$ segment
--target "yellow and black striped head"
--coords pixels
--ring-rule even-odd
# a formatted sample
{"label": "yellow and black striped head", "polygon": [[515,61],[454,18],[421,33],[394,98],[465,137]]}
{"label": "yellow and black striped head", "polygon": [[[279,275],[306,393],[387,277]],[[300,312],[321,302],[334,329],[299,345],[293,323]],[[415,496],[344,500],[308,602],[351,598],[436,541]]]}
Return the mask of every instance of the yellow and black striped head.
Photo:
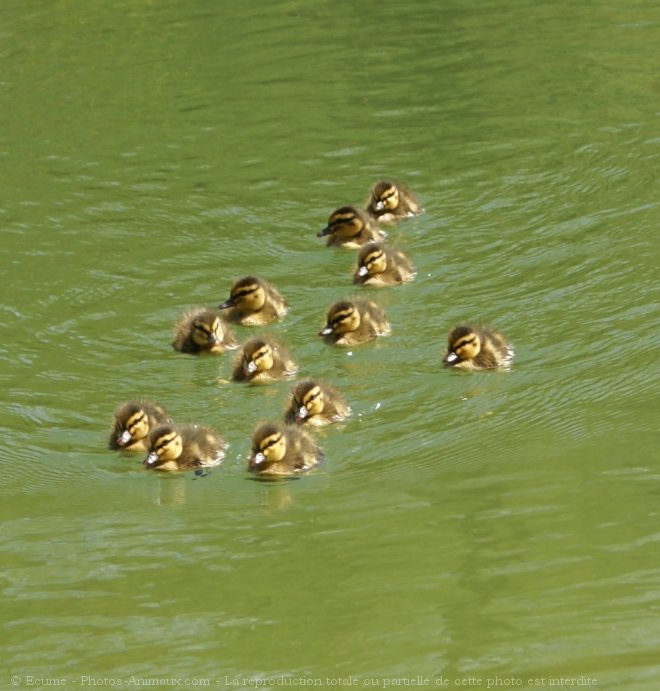
{"label": "yellow and black striped head", "polygon": [[448,346],[447,353],[443,360],[444,366],[449,367],[474,358],[478,356],[481,350],[481,338],[477,330],[471,326],[463,325],[455,328],[451,331],[448,337]]}
{"label": "yellow and black striped head", "polygon": [[214,310],[206,310],[195,315],[191,323],[191,333],[193,341],[201,348],[206,349],[212,349],[222,343],[224,336],[224,331],[222,321],[219,315]]}
{"label": "yellow and black striped head", "polygon": [[219,309],[225,309],[231,307],[235,307],[244,312],[255,312],[263,308],[266,301],[266,286],[262,280],[252,276],[248,276],[237,281],[232,287],[230,291],[230,297],[218,306]]}
{"label": "yellow and black striped head", "polygon": [[170,425],[162,425],[153,430],[150,441],[149,453],[143,463],[144,466],[151,469],[171,470],[176,468],[176,463],[183,451],[183,440],[180,434],[175,428]]}
{"label": "yellow and black striped head", "polygon": [[331,306],[328,311],[327,316],[326,326],[319,332],[319,336],[327,336],[333,333],[339,335],[350,332],[355,331],[359,328],[361,319],[359,309],[351,302],[346,300],[342,300]]}
{"label": "yellow and black striped head", "polygon": [[371,202],[371,207],[378,213],[382,213],[395,210],[399,204],[399,190],[395,183],[387,181],[380,181],[372,187]]}
{"label": "yellow and black striped head", "polygon": [[336,210],[330,215],[327,226],[318,233],[318,237],[331,235],[341,240],[348,240],[358,235],[365,227],[367,220],[363,213],[357,208],[350,206],[344,206]]}
{"label": "yellow and black striped head", "polygon": [[284,430],[279,426],[272,423],[266,423],[257,428],[253,434],[252,451],[252,457],[251,462],[257,468],[281,461],[285,456],[287,448],[286,436]]}
{"label": "yellow and black striped head", "polygon": [[129,403],[116,412],[116,443],[118,448],[126,448],[146,438],[150,430],[150,421],[148,413],[144,407],[139,403]]}
{"label": "yellow and black striped head", "polygon": [[358,254],[358,264],[357,275],[361,277],[372,276],[386,271],[387,267],[387,256],[385,248],[381,243],[372,242],[361,248]]}
{"label": "yellow and black striped head", "polygon": [[323,390],[321,386],[312,380],[306,380],[299,383],[294,389],[292,395],[292,403],[295,414],[295,418],[297,422],[303,422],[309,418],[322,413],[325,403],[325,398]]}
{"label": "yellow and black striped head", "polygon": [[272,346],[266,341],[259,339],[252,339],[243,346],[242,357],[242,365],[244,373],[247,377],[251,377],[258,373],[264,372],[272,369],[274,362],[274,354]]}

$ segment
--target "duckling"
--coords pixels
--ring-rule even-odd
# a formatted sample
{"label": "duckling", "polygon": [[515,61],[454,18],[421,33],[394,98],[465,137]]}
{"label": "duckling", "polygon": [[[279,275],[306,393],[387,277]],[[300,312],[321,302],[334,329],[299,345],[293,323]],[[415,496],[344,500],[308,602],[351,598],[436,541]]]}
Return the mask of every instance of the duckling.
{"label": "duckling", "polygon": [[320,237],[328,236],[327,246],[339,246],[347,248],[357,248],[371,241],[376,241],[380,239],[382,234],[368,214],[352,206],[345,206],[335,210],[330,216],[327,226],[316,235]]}
{"label": "duckling", "polygon": [[415,277],[415,269],[406,254],[400,251],[390,249],[382,243],[370,243],[361,248],[358,253],[358,267],[355,272],[353,282],[357,284],[377,286],[388,286],[410,281]]}
{"label": "duckling", "polygon": [[111,450],[145,451],[148,447],[148,435],[153,428],[159,425],[170,421],[170,417],[162,407],[153,402],[147,401],[128,401],[118,407],[115,413],[115,419],[108,445]]}
{"label": "duckling", "polygon": [[454,328],[449,334],[447,352],[443,359],[444,366],[473,371],[509,366],[514,356],[514,351],[503,335],[498,332],[482,326],[461,325]]}
{"label": "duckling", "polygon": [[351,410],[339,393],[333,387],[311,380],[305,380],[300,382],[294,387],[288,407],[285,413],[285,423],[290,424],[307,424],[315,426],[324,426],[333,422],[344,420],[351,414]]}
{"label": "duckling", "polygon": [[226,320],[246,325],[258,325],[265,324],[284,317],[288,310],[288,305],[286,301],[273,285],[262,279],[253,276],[249,276],[236,281],[230,291],[230,297],[217,307],[221,310],[228,309]]}
{"label": "duckling", "polygon": [[327,314],[327,324],[319,333],[326,343],[333,345],[349,346],[356,345],[369,341],[379,336],[389,335],[391,328],[383,309],[372,301],[360,299],[352,299],[338,301],[330,307]]}
{"label": "duckling", "polygon": [[379,222],[389,223],[394,222],[402,218],[418,215],[424,212],[410,190],[403,186],[390,181],[379,181],[372,188],[367,208],[367,212]]}
{"label": "duckling", "polygon": [[223,322],[222,315],[219,310],[211,308],[198,308],[183,314],[175,326],[176,335],[172,345],[174,349],[180,352],[193,354],[208,353],[221,353],[228,349],[238,348],[238,343],[232,331]]}
{"label": "duckling", "polygon": [[256,428],[253,434],[251,454],[248,459],[248,470],[262,476],[294,476],[305,472],[319,464],[324,457],[322,451],[310,434],[301,428],[296,426],[265,423]]}
{"label": "duckling", "polygon": [[148,454],[143,463],[145,468],[160,471],[174,471],[212,467],[218,465],[224,459],[227,443],[212,429],[195,425],[183,425],[165,424],[157,427],[152,431],[150,436]]}
{"label": "duckling", "polygon": [[264,337],[252,339],[245,343],[235,360],[232,375],[232,380],[260,383],[278,380],[295,375],[298,370],[297,366],[290,356],[288,350],[273,339]]}

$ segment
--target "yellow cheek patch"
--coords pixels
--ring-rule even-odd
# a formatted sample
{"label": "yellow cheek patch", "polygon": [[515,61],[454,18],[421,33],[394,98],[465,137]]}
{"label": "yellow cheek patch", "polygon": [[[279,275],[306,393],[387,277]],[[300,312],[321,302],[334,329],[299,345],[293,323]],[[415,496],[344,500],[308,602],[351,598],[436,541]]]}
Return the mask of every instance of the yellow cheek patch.
{"label": "yellow cheek patch", "polygon": [[282,440],[283,434],[279,433],[272,434],[263,439],[260,443],[259,446],[260,451],[266,456],[268,456],[271,450],[275,445],[279,444]]}
{"label": "yellow cheek patch", "polygon": [[257,291],[259,287],[257,284],[251,284],[246,286],[243,286],[235,290],[231,293],[231,297],[235,300],[241,299],[249,296]]}
{"label": "yellow cheek patch", "polygon": [[391,208],[395,208],[398,204],[398,193],[396,188],[390,188],[384,192],[381,197],[381,200],[386,207]]}
{"label": "yellow cheek patch", "polygon": [[375,262],[376,262],[383,256],[383,252],[375,252],[371,253],[365,258],[364,263],[369,268],[371,268]]}
{"label": "yellow cheek patch", "polygon": [[261,362],[268,358],[271,353],[270,347],[265,346],[255,351],[252,355],[252,361],[257,362]]}
{"label": "yellow cheek patch", "polygon": [[376,255],[371,257],[369,261],[368,267],[371,272],[376,269],[380,266],[384,267],[386,262],[385,261],[385,256],[383,252],[381,252]]}
{"label": "yellow cheek patch", "polygon": [[174,431],[170,433],[159,437],[154,446],[154,450],[159,453],[168,446],[176,439],[177,435]]}
{"label": "yellow cheek patch", "polygon": [[454,344],[454,350],[458,351],[475,344],[476,343],[476,339],[474,335],[471,335],[467,337],[460,340]]}
{"label": "yellow cheek patch", "polygon": [[353,308],[341,311],[332,316],[331,323],[333,328],[337,326],[348,319],[354,312]]}
{"label": "yellow cheek patch", "polygon": [[193,335],[196,337],[205,345],[213,336],[219,340],[222,340],[223,333],[220,321],[216,319],[210,326],[208,323],[201,321],[194,322],[193,327],[196,333]]}
{"label": "yellow cheek patch", "polygon": [[307,406],[319,397],[322,393],[320,387],[315,386],[307,392],[303,398],[303,405]]}
{"label": "yellow cheek patch", "polygon": [[131,432],[140,425],[144,422],[146,423],[147,419],[146,413],[141,410],[129,417],[126,423],[125,427]]}

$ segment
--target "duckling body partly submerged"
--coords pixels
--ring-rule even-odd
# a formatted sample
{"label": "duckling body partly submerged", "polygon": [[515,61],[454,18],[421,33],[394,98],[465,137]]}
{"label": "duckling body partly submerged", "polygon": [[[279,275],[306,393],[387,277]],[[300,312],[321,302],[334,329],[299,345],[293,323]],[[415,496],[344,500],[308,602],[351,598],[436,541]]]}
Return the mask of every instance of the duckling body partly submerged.
{"label": "duckling body partly submerged", "polygon": [[156,426],[170,421],[170,417],[162,407],[152,401],[128,401],[118,407],[115,413],[115,419],[108,445],[111,450],[145,451],[148,447],[150,431]]}
{"label": "duckling body partly submerged", "polygon": [[149,453],[142,463],[146,468],[154,470],[168,472],[212,467],[218,465],[224,459],[227,443],[212,429],[195,425],[183,425],[165,424],[157,427],[152,431],[150,436]]}
{"label": "duckling body partly submerged", "polygon": [[443,366],[472,371],[505,367],[509,366],[514,356],[514,350],[503,335],[496,331],[482,326],[462,325],[454,328],[449,334],[447,352],[443,359]]}
{"label": "duckling body partly submerged", "polygon": [[326,326],[318,333],[323,337],[325,342],[332,345],[349,346],[361,344],[380,336],[388,335],[391,331],[389,323],[383,309],[372,301],[361,299],[340,300],[328,309]]}
{"label": "duckling body partly submerged", "polygon": [[415,270],[409,258],[403,252],[391,249],[382,243],[370,243],[360,249],[358,253],[358,266],[355,272],[353,282],[357,284],[368,285],[380,287],[394,285],[410,281],[415,277]]}
{"label": "duckling body partly submerged", "polygon": [[251,276],[238,280],[231,288],[229,298],[217,307],[221,310],[227,310],[225,318],[229,321],[246,325],[256,325],[265,324],[284,317],[288,310],[288,304],[273,285],[262,279]]}
{"label": "duckling body partly submerged", "polygon": [[320,463],[323,458],[323,454],[319,446],[309,433],[297,426],[266,423],[257,428],[253,434],[251,454],[248,459],[248,470],[262,476],[272,476],[289,477],[299,475],[308,471]]}
{"label": "duckling body partly submerged", "polygon": [[284,418],[287,424],[305,424],[315,426],[322,426],[345,419],[351,414],[351,410],[339,393],[331,386],[312,380],[305,380],[300,382],[294,387]]}
{"label": "duckling body partly submerged", "polygon": [[318,233],[318,237],[328,236],[327,246],[339,246],[347,248],[357,248],[370,242],[380,240],[381,232],[372,218],[366,213],[356,207],[346,206],[337,209],[330,215],[327,226]]}
{"label": "duckling body partly submerged", "polygon": [[250,340],[243,345],[235,360],[232,375],[232,381],[258,383],[280,380],[294,375],[299,370],[286,348],[270,337],[261,337]]}
{"label": "duckling body partly submerged", "polygon": [[224,323],[221,310],[210,308],[197,308],[186,313],[180,318],[175,327],[176,335],[172,345],[174,349],[180,352],[193,354],[208,353],[221,353],[228,349],[238,348],[238,342],[230,328]]}
{"label": "duckling body partly submerged", "polygon": [[390,181],[379,181],[372,188],[367,208],[367,212],[379,222],[387,223],[396,221],[400,219],[421,214],[423,210],[410,190],[404,186]]}

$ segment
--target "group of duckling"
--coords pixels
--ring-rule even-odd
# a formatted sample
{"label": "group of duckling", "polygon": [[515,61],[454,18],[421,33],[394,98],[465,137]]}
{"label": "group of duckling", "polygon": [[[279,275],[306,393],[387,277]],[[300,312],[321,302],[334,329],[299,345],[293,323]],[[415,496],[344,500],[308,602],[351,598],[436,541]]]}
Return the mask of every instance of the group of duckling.
{"label": "group of duckling", "polygon": [[[233,364],[231,379],[237,382],[260,383],[295,377],[298,368],[285,347],[271,336],[259,336],[240,344],[231,328],[231,324],[262,325],[284,318],[288,310],[287,302],[273,285],[258,277],[248,276],[234,283],[226,300],[216,307],[197,308],[185,313],[175,325],[174,350],[188,354],[217,353],[239,348]],[[416,270],[405,253],[389,247],[379,226],[424,213],[412,192],[402,185],[388,181],[380,181],[373,186],[365,210],[350,205],[337,208],[317,236],[327,238],[327,246],[357,249],[357,265],[353,278],[354,284],[380,287],[396,285],[413,280]],[[247,465],[249,471],[265,477],[297,476],[316,466],[324,458],[321,449],[307,429],[345,420],[352,412],[341,395],[330,385],[311,379],[296,382],[290,395],[282,422],[261,424],[254,430]],[[144,468],[161,471],[204,470],[218,465],[224,460],[227,444],[217,432],[205,426],[176,424],[162,407],[151,401],[127,401],[116,410],[109,442],[110,449],[145,453]],[[450,330],[443,366],[473,371],[508,367],[513,359],[513,348],[500,333],[484,326],[460,325]],[[390,333],[390,325],[384,310],[372,300],[352,298],[338,301],[329,307],[325,325],[318,334],[328,345],[355,346]]]}

